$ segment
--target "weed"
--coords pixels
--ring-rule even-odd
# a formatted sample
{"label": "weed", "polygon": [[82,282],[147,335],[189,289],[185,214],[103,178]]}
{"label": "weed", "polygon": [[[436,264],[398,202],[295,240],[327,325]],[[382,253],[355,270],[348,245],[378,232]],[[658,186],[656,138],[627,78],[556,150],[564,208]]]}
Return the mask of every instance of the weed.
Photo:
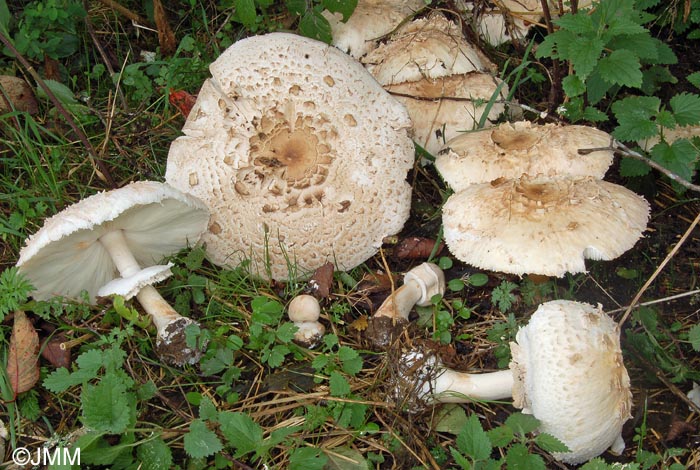
{"label": "weed", "polygon": [[491,296],[491,301],[500,311],[505,313],[509,311],[513,305],[518,300],[514,292],[518,287],[518,285],[510,281],[504,280],[498,286],[493,289]]}

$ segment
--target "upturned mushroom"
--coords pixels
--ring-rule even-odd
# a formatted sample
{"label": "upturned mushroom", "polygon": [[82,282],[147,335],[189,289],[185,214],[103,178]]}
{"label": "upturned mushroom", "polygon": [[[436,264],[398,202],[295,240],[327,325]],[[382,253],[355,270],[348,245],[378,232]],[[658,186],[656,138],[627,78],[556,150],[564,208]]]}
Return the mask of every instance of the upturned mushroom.
{"label": "upturned mushroom", "polygon": [[486,183],[499,178],[511,179],[518,178],[524,174],[550,176],[568,175],[575,176],[591,176],[601,180],[613,161],[614,154],[612,150],[600,150],[581,155],[578,150],[608,147],[613,139],[605,132],[588,126],[576,125],[537,124],[527,121],[512,122],[507,122],[494,127],[461,134],[446,143],[436,157],[435,166],[443,178],[454,191],[459,191],[474,183]]}
{"label": "upturned mushroom", "polygon": [[491,74],[497,68],[479,49],[465,40],[458,25],[450,21],[441,14],[434,14],[429,17],[415,20],[403,26],[394,33],[389,40],[366,55],[362,60],[367,68],[382,86],[406,106],[413,122],[414,136],[416,142],[433,154],[437,153],[445,142],[462,132],[474,129],[488,108],[488,102],[494,96],[498,97],[488,112],[486,125],[495,120],[505,109],[502,101],[508,94],[507,85]]}
{"label": "upturned mushroom", "polygon": [[235,268],[245,261],[252,275],[279,280],[302,277],[331,260],[339,270],[351,269],[376,254],[385,237],[399,232],[409,215],[411,188],[405,180],[414,163],[414,146],[409,134],[411,123],[405,108],[387,93],[358,62],[330,45],[288,33],[271,33],[237,41],[210,66],[212,78],[206,80],[183,129],[184,134],[171,144],[165,179],[175,187],[203,200],[211,210],[211,219],[203,240],[211,260],[220,265]]}
{"label": "upturned mushroom", "polygon": [[644,198],[621,186],[589,177],[575,178],[569,177],[549,178],[524,176],[513,180],[498,179],[490,183],[473,184],[452,195],[443,206],[444,240],[453,255],[462,261],[480,268],[520,275],[535,274],[560,277],[567,273],[586,272],[585,259],[608,260],[616,258],[633,246],[645,230],[649,215],[649,204]]}
{"label": "upturned mushroom", "polygon": [[325,332],[325,326],[318,321],[320,317],[321,310],[320,305],[317,299],[311,295],[306,294],[302,294],[293,298],[288,307],[288,317],[298,328],[294,338],[295,342],[307,348],[312,349],[319,344]]}
{"label": "upturned mushroom", "polygon": [[388,34],[403,22],[425,6],[425,2],[421,0],[359,0],[350,18],[345,22],[341,13],[331,13],[326,10],[322,14],[329,22],[333,39],[332,44],[344,52],[357,59],[358,59],[377,47],[380,39]]}
{"label": "upturned mushroom", "polygon": [[580,302],[557,300],[540,305],[526,326],[520,329],[511,345],[512,359],[509,370],[473,374],[446,369],[433,352],[413,351],[403,355],[399,361],[392,392],[394,400],[400,403],[409,400],[410,410],[416,411],[426,404],[467,402],[477,400],[499,400],[513,396],[513,405],[540,421],[539,431],[551,434],[567,445],[569,452],[555,453],[554,457],[563,462],[577,464],[599,455],[609,448],[617,454],[625,450],[621,434],[623,425],[631,416],[632,399],[629,377],[623,362],[617,324],[600,309]]}
{"label": "upturned mushroom", "polygon": [[209,216],[206,206],[198,200],[162,183],[145,181],[130,184],[119,189],[96,194],[80,201],[46,220],[42,228],[27,240],[17,263],[20,272],[28,278],[36,289],[31,294],[36,300],[43,300],[57,295],[79,300],[81,291],[86,290],[91,303],[99,296],[117,293],[126,297],[135,296],[153,321],[157,329],[156,351],[163,361],[177,365],[196,362],[203,351],[186,346],[185,328],[196,322],[177,313],[162,297],[152,285],[170,275],[169,265],[155,265],[163,257],[195,243],[206,228]]}
{"label": "upturned mushroom", "polygon": [[389,346],[396,336],[406,326],[411,311],[415,305],[424,306],[430,306],[433,296],[444,294],[445,286],[444,272],[435,264],[425,262],[407,272],[404,276],[403,285],[394,291],[382,304],[372,317],[370,318],[366,334],[372,345],[378,349],[384,349]]}

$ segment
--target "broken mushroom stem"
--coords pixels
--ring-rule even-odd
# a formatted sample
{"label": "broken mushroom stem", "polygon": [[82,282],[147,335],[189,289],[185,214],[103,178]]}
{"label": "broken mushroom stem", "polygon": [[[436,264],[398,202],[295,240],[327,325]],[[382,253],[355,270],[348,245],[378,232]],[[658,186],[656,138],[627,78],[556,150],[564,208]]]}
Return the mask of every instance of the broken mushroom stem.
{"label": "broken mushroom stem", "polygon": [[[157,330],[156,350],[167,359],[171,356],[167,351],[169,345],[175,343],[185,345],[184,330],[188,326],[197,322],[178,314],[153,286],[147,284],[139,290],[136,297],[146,313],[150,316]],[[122,229],[110,231],[100,237],[99,242],[105,247],[121,276],[127,278],[138,273],[142,269],[131,252]],[[178,365],[197,362],[201,354],[198,350],[184,351],[184,361],[178,358],[174,363]],[[175,356],[179,357],[183,353],[181,349]]]}
{"label": "broken mushroom stem", "polygon": [[401,329],[408,322],[409,314],[415,305],[426,306],[431,305],[431,299],[436,295],[443,295],[445,288],[444,272],[435,264],[426,262],[412,269],[405,274],[403,285],[391,294],[378,309],[370,320],[368,328],[368,335],[375,348],[385,349],[391,342],[396,332]]}

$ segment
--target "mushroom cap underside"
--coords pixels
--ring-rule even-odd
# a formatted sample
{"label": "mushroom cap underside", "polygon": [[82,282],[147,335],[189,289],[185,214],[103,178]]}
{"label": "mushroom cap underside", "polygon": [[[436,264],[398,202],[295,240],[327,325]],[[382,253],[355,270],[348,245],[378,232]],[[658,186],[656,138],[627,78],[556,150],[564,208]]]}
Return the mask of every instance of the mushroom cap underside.
{"label": "mushroom cap underside", "polygon": [[204,200],[212,214],[208,231],[202,236],[211,259],[217,264],[233,267],[248,259],[250,272],[264,278],[285,279],[300,277],[331,260],[342,270],[355,267],[376,253],[384,237],[399,232],[409,214],[411,190],[405,179],[414,159],[414,145],[409,135],[410,119],[404,107],[379,86],[360,64],[333,47],[318,41],[286,33],[273,33],[238,41],[210,66],[213,77],[205,82],[183,130],[185,135],[173,141],[168,158],[166,180],[172,185]]}
{"label": "mushroom cap underside", "polygon": [[531,178],[526,175],[516,180],[496,180],[490,183],[474,184],[451,196],[443,207],[444,238],[450,251],[459,259],[480,268],[521,275],[527,273],[561,277],[566,273],[586,272],[584,259],[605,260],[614,259],[632,247],[645,229],[649,214],[649,205],[644,198],[621,186],[589,177],[579,178]]}
{"label": "mushroom cap underside", "polygon": [[619,332],[614,321],[598,308],[578,302],[558,300],[542,304],[532,316],[527,325],[518,331],[515,343],[511,343],[512,360],[511,365],[514,375],[513,397],[515,406],[536,417],[540,422],[540,431],[552,434],[566,444],[571,452],[555,454],[555,458],[570,463],[580,463],[598,455],[617,442],[620,437],[623,424],[631,417],[632,398],[628,373],[624,365],[620,347]]}
{"label": "mushroom cap underside", "polygon": [[81,291],[86,289],[92,302],[99,288],[119,276],[108,252],[98,241],[101,236],[112,230],[121,230],[134,257],[141,267],[153,266],[164,257],[196,243],[206,227],[209,216],[206,206],[196,199],[162,183],[145,181],[132,183],[121,188],[93,195],[70,206],[45,221],[41,229],[28,238],[17,262],[20,271],[29,279],[36,289],[31,295],[40,301],[57,295],[78,299]]}
{"label": "mushroom cap underside", "polygon": [[574,125],[564,126],[553,124],[538,125],[527,121],[503,123],[494,128],[478,130],[460,134],[447,142],[436,158],[435,165],[445,181],[457,192],[471,184],[489,182],[499,178],[514,179],[524,174],[552,176],[566,175],[577,176],[589,176],[602,179],[613,160],[614,151],[600,150],[581,155],[578,150],[609,147],[612,137],[604,132],[588,126]]}

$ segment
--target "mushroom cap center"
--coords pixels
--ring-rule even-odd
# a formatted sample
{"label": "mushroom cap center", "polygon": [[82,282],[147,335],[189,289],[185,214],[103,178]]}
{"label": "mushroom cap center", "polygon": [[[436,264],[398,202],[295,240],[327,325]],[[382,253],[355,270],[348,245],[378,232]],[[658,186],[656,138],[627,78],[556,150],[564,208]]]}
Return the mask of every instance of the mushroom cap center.
{"label": "mushroom cap center", "polygon": [[530,148],[537,144],[540,140],[541,134],[534,130],[528,129],[517,129],[510,127],[500,126],[491,132],[491,140],[499,147],[505,150],[525,150]]}
{"label": "mushroom cap center", "polygon": [[307,128],[293,130],[288,127],[282,127],[273,135],[264,141],[257,160],[264,166],[268,166],[272,168],[284,167],[283,177],[290,183],[303,179],[309,172],[313,173],[315,169],[318,155],[317,145],[319,139]]}

